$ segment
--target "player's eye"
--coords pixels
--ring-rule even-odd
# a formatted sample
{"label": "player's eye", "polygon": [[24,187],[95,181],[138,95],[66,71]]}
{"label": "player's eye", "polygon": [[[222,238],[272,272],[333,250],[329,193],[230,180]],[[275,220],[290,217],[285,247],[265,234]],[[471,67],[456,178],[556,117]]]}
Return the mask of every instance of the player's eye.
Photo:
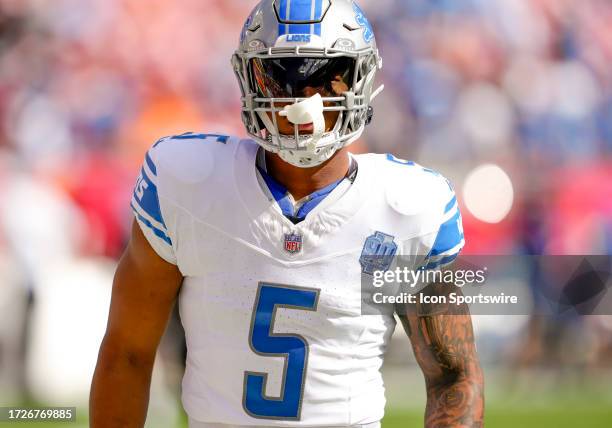
{"label": "player's eye", "polygon": [[[323,96],[338,95],[349,90],[349,84],[354,68],[354,60],[345,57],[335,58],[299,58],[261,59],[257,58],[251,61],[252,78],[254,86],[260,95],[266,97],[301,97],[305,88],[317,89]],[[338,85],[339,80],[344,85]]]}

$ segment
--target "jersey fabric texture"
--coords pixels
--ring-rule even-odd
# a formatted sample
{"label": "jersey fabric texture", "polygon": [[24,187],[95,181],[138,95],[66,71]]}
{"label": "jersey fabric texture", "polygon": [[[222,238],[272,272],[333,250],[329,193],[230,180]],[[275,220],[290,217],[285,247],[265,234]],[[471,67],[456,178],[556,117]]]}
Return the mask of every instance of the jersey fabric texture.
{"label": "jersey fabric texture", "polygon": [[[180,315],[185,331],[188,351],[181,399],[191,421],[210,424],[309,427],[368,425],[382,419],[385,405],[383,380],[380,371],[385,350],[395,326],[394,310],[367,316],[361,314],[361,266],[359,260],[366,240],[379,232],[393,238],[398,253],[408,258],[414,267],[436,268],[452,262],[464,244],[461,219],[454,191],[446,179],[432,170],[386,155],[366,154],[353,157],[359,169],[352,185],[334,187],[297,225],[288,220],[278,203],[261,189],[256,164],[258,146],[254,141],[216,135],[188,134],[159,140],[147,153],[131,202],[135,217],[150,245],[164,260],[177,265],[185,278],[179,296]],[[298,251],[286,251],[285,239],[300,236]]]}

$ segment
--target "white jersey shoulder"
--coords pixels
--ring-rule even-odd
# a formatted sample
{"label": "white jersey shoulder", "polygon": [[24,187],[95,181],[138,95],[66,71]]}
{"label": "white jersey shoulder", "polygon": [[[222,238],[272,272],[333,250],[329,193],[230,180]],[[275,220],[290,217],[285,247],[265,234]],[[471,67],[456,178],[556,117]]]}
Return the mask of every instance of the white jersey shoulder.
{"label": "white jersey shoulder", "polygon": [[[233,153],[233,149],[239,138],[217,134],[189,133],[161,138],[147,151],[134,191],[131,204],[135,217],[149,242],[157,253],[168,262],[177,264],[176,253],[180,231],[177,224],[178,211],[183,210],[191,213],[197,211],[194,205],[211,200],[210,194],[219,191],[219,182],[224,178],[219,176],[219,171],[224,171]],[[197,198],[205,190],[207,197]]]}
{"label": "white jersey shoulder", "polygon": [[[407,231],[403,241],[410,246],[403,249],[402,254],[407,255],[412,255],[416,253],[424,255],[420,265],[428,269],[435,269],[452,263],[459,254],[465,243],[464,238],[461,216],[457,199],[452,185],[448,179],[438,172],[411,161],[399,159],[390,154],[380,155],[385,161],[385,195],[387,204],[396,212],[405,218],[405,226],[401,229]],[[415,237],[419,239],[409,239]]]}
{"label": "white jersey shoulder", "polygon": [[454,192],[448,180],[438,172],[420,165],[414,162],[401,160],[388,153],[385,157],[387,168],[387,181],[388,185],[386,189],[387,200],[391,207],[403,215],[418,215],[424,213],[435,214],[445,207],[448,202],[454,197]]}

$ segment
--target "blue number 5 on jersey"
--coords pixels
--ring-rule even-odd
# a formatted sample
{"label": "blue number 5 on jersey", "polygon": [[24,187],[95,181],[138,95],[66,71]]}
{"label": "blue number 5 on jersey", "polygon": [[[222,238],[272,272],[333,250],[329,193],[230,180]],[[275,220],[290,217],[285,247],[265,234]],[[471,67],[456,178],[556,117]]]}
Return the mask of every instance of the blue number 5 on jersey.
{"label": "blue number 5 on jersey", "polygon": [[300,414],[308,355],[308,345],[305,339],[297,334],[279,333],[274,333],[274,322],[277,308],[285,308],[315,311],[317,306],[319,290],[315,289],[301,288],[279,285],[260,283],[256,299],[254,313],[252,318],[249,342],[252,350],[259,355],[286,358],[280,397],[267,397],[264,392],[268,374],[257,372],[245,372],[244,382],[243,405],[246,412],[254,418],[299,420]]}

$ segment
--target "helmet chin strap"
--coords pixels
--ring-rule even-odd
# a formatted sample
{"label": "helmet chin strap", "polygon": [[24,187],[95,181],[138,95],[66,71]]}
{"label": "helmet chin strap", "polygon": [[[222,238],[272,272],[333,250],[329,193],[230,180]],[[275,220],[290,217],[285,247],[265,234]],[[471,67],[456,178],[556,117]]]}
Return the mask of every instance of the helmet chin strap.
{"label": "helmet chin strap", "polygon": [[323,112],[324,106],[321,95],[317,93],[317,94],[302,101],[286,106],[279,114],[280,116],[287,117],[288,120],[295,125],[303,125],[313,123],[313,128],[312,141],[314,145],[322,136],[325,131],[325,120]]}

